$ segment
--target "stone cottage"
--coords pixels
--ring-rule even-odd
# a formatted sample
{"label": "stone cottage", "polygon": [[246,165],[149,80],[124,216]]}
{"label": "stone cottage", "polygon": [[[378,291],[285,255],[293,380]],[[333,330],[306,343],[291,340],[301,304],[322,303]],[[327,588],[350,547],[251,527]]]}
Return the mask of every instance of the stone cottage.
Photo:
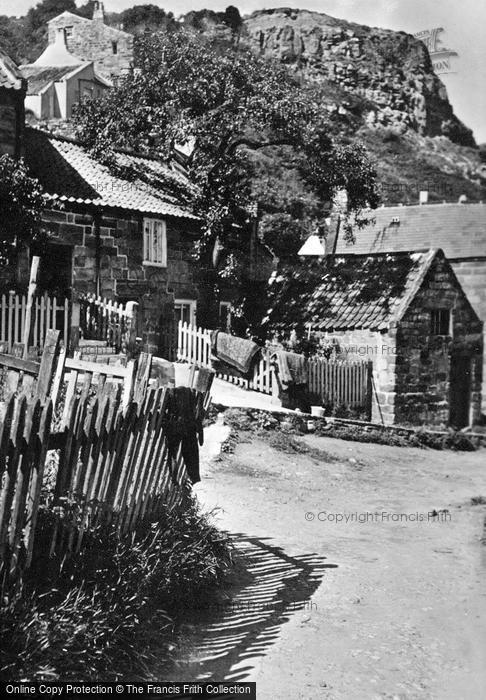
{"label": "stone cottage", "polygon": [[5,154],[20,158],[22,146],[22,136],[24,125],[24,103],[27,87],[27,83],[20,71],[11,59],[0,51],[0,155]]}
{"label": "stone cottage", "polygon": [[[342,238],[338,239],[336,249],[339,254],[352,254],[377,253],[419,250],[428,247],[438,247],[442,248],[470,302],[481,320],[486,320],[486,205],[481,203],[466,203],[427,204],[411,206],[384,207],[370,212],[370,224],[358,231],[355,244],[348,244]],[[482,410],[486,414],[486,357],[483,365]]]}
{"label": "stone cottage", "polygon": [[67,50],[64,31],[60,29],[53,44],[50,44],[34,63],[20,66],[20,70],[28,83],[25,105],[26,113],[31,113],[39,120],[68,119],[72,117],[74,106],[83,100],[100,98],[104,91],[113,86],[110,82],[96,73],[94,63],[86,61],[72,54]]}
{"label": "stone cottage", "polygon": [[198,297],[194,266],[191,261],[191,250],[199,229],[199,223],[190,206],[191,187],[181,169],[175,164],[165,164],[155,159],[126,152],[115,152],[109,167],[96,161],[81,143],[26,126],[25,135],[25,158],[31,172],[40,182],[47,194],[51,207],[44,215],[47,242],[41,250],[40,286],[46,291],[59,294],[93,293],[123,302],[138,301],[140,310],[139,334],[150,351],[160,352],[162,348],[161,328],[174,317],[174,310],[186,320],[194,320]]}
{"label": "stone cottage", "polygon": [[69,52],[89,62],[93,61],[96,69],[104,78],[113,79],[132,67],[133,61],[133,35],[105,24],[103,3],[96,1],[94,5],[93,16],[91,20],[66,11],[55,17],[48,22],[48,38],[49,44],[54,44],[59,29],[63,30]]}
{"label": "stone cottage", "polygon": [[440,249],[424,251],[366,255],[342,255],[308,263],[275,276],[271,286],[271,307],[265,323],[269,336],[277,334],[281,339],[288,338],[293,330],[300,337],[314,338],[317,345],[331,349],[339,359],[370,359],[373,363],[374,394],[372,420],[389,424],[426,425],[463,427],[476,421],[480,415],[482,362],[483,356],[482,324],[464,292],[451,266]]}

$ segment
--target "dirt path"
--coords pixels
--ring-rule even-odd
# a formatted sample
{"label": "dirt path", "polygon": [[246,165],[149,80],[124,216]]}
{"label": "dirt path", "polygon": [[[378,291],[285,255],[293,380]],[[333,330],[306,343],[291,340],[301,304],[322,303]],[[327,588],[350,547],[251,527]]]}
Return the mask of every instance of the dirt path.
{"label": "dirt path", "polygon": [[[470,505],[471,496],[486,495],[485,453],[452,453],[354,443],[327,438],[301,438],[312,450],[307,455],[280,452],[247,432],[233,453],[206,463],[197,493],[206,508],[220,507],[217,524],[234,534],[250,561],[250,578],[240,590],[235,590],[232,608],[207,611],[201,624],[190,630],[180,656],[179,677],[256,680],[259,700],[289,699],[432,698],[439,700],[486,697],[486,546],[481,543],[486,507]],[[449,510],[432,521],[428,520],[429,511]],[[214,457],[214,435],[208,437]],[[348,522],[335,520],[348,515]]]}

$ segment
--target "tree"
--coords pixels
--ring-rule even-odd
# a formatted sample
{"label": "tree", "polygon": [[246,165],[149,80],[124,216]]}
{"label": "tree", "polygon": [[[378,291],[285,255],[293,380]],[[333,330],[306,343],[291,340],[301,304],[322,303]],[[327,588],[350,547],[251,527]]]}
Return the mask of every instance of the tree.
{"label": "tree", "polygon": [[0,265],[8,265],[21,244],[29,244],[42,238],[41,215],[45,205],[42,189],[39,182],[30,176],[23,161],[17,161],[7,155],[1,155],[0,160]]}
{"label": "tree", "polygon": [[151,4],[136,5],[121,12],[119,18],[124,30],[135,34],[139,34],[145,31],[152,31],[172,29],[177,25],[172,12],[167,12],[158,6]]}
{"label": "tree", "polygon": [[65,11],[76,13],[76,5],[75,0],[43,0],[28,11],[23,22],[23,35],[25,47],[25,54],[22,59],[26,62],[30,62],[38,58],[38,57],[47,45],[47,22],[58,15]]}
{"label": "tree", "polygon": [[[302,87],[282,65],[260,58],[245,48],[237,48],[229,42],[225,45],[186,31],[140,37],[136,40],[136,69],[100,100],[82,103],[75,116],[79,135],[90,145],[97,157],[109,161],[111,148],[127,147],[169,158],[177,145],[184,145],[191,151],[187,164],[190,177],[198,189],[194,207],[204,222],[196,252],[204,268],[208,268],[215,242],[226,245],[228,266],[234,266],[239,246],[248,242],[245,210],[256,200],[265,219],[265,233],[278,240],[283,213],[292,218],[294,255],[299,239],[323,225],[325,206],[331,199],[336,188],[347,187],[351,210],[357,211],[366,204],[376,206],[375,174],[364,149],[355,145],[335,145],[320,103],[312,89]],[[222,268],[222,275],[228,278],[228,268]],[[233,224],[239,225],[240,241]],[[287,193],[282,191],[282,181],[286,182]]]}

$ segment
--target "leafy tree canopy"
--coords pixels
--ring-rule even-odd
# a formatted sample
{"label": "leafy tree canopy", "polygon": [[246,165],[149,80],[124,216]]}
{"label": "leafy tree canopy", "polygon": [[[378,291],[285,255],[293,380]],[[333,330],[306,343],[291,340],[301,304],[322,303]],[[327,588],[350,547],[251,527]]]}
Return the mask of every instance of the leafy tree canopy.
{"label": "leafy tree canopy", "polygon": [[201,256],[210,254],[216,238],[227,240],[231,222],[241,221],[241,211],[256,201],[266,219],[265,230],[278,243],[279,231],[287,229],[285,214],[297,240],[323,224],[324,207],[338,188],[347,188],[351,210],[357,211],[366,204],[376,206],[375,173],[364,149],[357,145],[335,145],[317,93],[298,84],[283,66],[260,58],[248,50],[219,44],[185,31],[139,37],[136,43],[136,69],[100,100],[82,103],[77,112],[76,121],[80,136],[87,141],[99,158],[109,160],[110,149],[122,147],[154,153],[169,159],[176,145],[189,148],[188,168],[191,178],[200,188],[195,208],[204,221],[204,234],[197,249]]}
{"label": "leafy tree canopy", "polygon": [[171,29],[177,25],[172,12],[167,12],[159,6],[151,4],[145,4],[143,5],[136,5],[121,12],[119,16],[119,21],[122,25],[125,31],[137,34],[146,31],[161,29]]}
{"label": "leafy tree canopy", "polygon": [[0,264],[7,264],[20,243],[30,243],[40,239],[42,233],[41,228],[41,215],[45,205],[41,186],[38,181],[30,176],[26,167],[22,161],[17,161],[7,155],[1,155],[0,160]]}

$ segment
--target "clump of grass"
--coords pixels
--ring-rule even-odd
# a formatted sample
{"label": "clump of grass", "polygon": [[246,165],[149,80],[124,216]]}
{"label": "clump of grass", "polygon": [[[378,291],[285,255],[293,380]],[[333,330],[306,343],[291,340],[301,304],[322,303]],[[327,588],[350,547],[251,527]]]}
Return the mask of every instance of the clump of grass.
{"label": "clump of grass", "polygon": [[486,505],[486,497],[484,496],[477,496],[471,498],[471,505],[475,506],[476,505]]}
{"label": "clump of grass", "polygon": [[425,430],[417,430],[410,433],[405,431],[401,433],[391,430],[350,425],[330,424],[317,427],[316,433],[323,436],[339,438],[344,440],[379,444],[402,447],[419,447],[440,450],[473,451],[477,449],[474,443],[463,433],[451,430],[445,434],[436,433]]}
{"label": "clump of grass", "polygon": [[[195,500],[189,498],[183,506],[171,510],[163,509],[158,521],[119,541],[114,532],[93,531],[79,556],[63,563],[53,561],[51,566],[40,556],[34,561],[28,578],[19,592],[8,597],[0,609],[0,636],[10,641],[0,651],[0,680],[6,682],[24,680],[91,680],[98,677],[108,680],[142,677],[156,650],[158,662],[169,655],[175,621],[186,609],[211,596],[231,570],[232,556],[228,538],[212,525],[207,515],[202,514]],[[50,532],[47,526],[40,532],[41,546],[43,533]],[[47,510],[40,517],[49,518]]]}

